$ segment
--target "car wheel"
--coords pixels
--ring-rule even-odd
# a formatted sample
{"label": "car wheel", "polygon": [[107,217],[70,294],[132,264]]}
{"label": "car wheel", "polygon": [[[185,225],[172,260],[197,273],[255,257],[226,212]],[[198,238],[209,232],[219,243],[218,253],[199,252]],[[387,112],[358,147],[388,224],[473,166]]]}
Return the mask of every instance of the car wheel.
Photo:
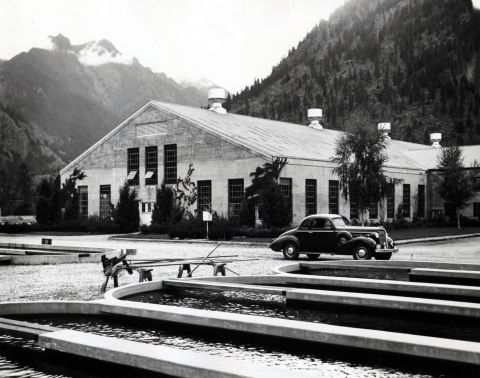
{"label": "car wheel", "polygon": [[299,255],[297,246],[293,243],[287,243],[284,245],[283,252],[284,258],[287,260],[297,260]]}
{"label": "car wheel", "polygon": [[314,260],[318,259],[319,255],[320,254],[307,254],[308,259],[313,260]]}
{"label": "car wheel", "polygon": [[375,255],[375,259],[378,260],[390,260],[390,259],[392,256],[392,252],[388,252],[390,253],[376,253]]}
{"label": "car wheel", "polygon": [[355,260],[370,260],[372,257],[372,251],[366,246],[362,244],[355,246],[353,252],[353,256]]}

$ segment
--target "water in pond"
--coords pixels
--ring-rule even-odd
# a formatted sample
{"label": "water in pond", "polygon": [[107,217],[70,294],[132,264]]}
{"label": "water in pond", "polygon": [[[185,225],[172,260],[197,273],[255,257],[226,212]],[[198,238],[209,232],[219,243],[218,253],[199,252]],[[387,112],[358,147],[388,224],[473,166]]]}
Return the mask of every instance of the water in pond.
{"label": "water in pond", "polygon": [[[264,365],[308,372],[323,377],[363,377],[367,378],[398,377],[455,377],[462,370],[462,378],[477,377],[471,366],[460,365],[453,369],[451,365],[439,362],[431,363],[409,357],[373,354],[365,351],[357,351],[353,354],[349,351],[329,346],[273,341],[269,342],[262,336],[243,336],[235,337],[222,335],[215,332],[200,330],[193,332],[183,326],[175,328],[164,323],[154,323],[139,319],[102,318],[80,317],[69,318],[41,316],[18,319],[64,328],[93,333],[105,336],[113,336],[129,340],[181,349],[207,353],[227,358],[249,361]],[[19,374],[14,377],[27,378],[37,378],[30,375]],[[55,378],[54,374],[42,376],[42,378]]]}
{"label": "water in pond", "polygon": [[401,268],[395,269],[376,269],[362,270],[343,268],[345,269],[335,268],[315,268],[311,269],[306,269],[290,272],[290,274],[310,275],[317,276],[328,276],[343,277],[356,278],[369,279],[386,280],[409,281],[409,277],[408,273],[410,269]]}
{"label": "water in pond", "polygon": [[[4,335],[0,335],[0,377],[3,378],[139,378],[139,371],[126,367],[120,367],[115,365],[95,362],[77,357],[69,357],[64,354],[60,355],[56,353],[45,353],[44,349],[36,345],[31,341]],[[151,373],[143,370],[140,377],[145,378],[173,378],[170,376]]]}
{"label": "water in pond", "polygon": [[176,290],[172,291],[157,291],[138,294],[124,299],[134,301],[191,308],[270,317],[350,327],[396,332],[461,340],[467,341],[480,342],[480,323],[478,319],[445,317],[437,316],[433,314],[410,313],[390,311],[375,308],[359,309],[354,307],[328,306],[324,304],[313,307],[301,307],[294,305],[286,304],[284,297],[280,296],[241,292],[189,290]]}

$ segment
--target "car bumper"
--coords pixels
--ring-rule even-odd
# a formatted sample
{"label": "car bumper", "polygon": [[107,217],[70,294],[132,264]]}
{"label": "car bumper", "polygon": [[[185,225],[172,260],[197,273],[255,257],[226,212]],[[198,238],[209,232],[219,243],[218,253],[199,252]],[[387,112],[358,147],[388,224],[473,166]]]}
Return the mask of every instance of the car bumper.
{"label": "car bumper", "polygon": [[396,253],[400,250],[397,248],[376,248],[375,253]]}

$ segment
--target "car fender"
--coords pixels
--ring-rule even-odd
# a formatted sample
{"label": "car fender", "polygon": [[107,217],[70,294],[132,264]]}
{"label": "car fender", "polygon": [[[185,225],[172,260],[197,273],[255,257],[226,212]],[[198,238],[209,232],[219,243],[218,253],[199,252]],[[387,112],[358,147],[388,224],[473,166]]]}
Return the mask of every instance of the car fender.
{"label": "car fender", "polygon": [[372,239],[368,237],[361,236],[352,239],[343,244],[339,245],[336,250],[336,254],[347,255],[352,254],[353,252],[354,247],[358,245],[358,244],[362,244],[373,249],[373,251],[375,250],[376,246],[376,242]]}
{"label": "car fender", "polygon": [[300,246],[300,244],[298,238],[292,235],[286,235],[278,238],[273,241],[269,246],[269,248],[273,250],[278,252],[282,251],[283,247],[283,245],[287,242],[293,242],[297,247],[298,250]]}
{"label": "car fender", "polygon": [[339,232],[338,232],[335,238],[337,245],[339,240],[342,236],[345,236],[347,240],[347,242],[354,238],[353,237],[351,233],[347,231],[343,230]]}

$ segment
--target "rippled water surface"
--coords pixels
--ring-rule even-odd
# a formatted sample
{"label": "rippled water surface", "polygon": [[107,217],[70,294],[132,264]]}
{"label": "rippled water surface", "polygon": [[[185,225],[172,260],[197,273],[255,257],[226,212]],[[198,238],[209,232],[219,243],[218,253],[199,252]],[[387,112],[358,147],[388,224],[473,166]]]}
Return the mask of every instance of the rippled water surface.
{"label": "rippled water surface", "polygon": [[[31,341],[4,335],[0,335],[0,377],[5,378],[140,378],[138,370],[106,364],[94,363],[90,360],[83,360],[76,357],[69,358],[64,355],[59,356],[58,354],[50,355],[45,353],[44,349],[37,346]],[[141,378],[172,378],[169,376],[145,372],[141,372]]]}
{"label": "rippled water surface", "polygon": [[[203,352],[213,355],[240,360],[249,361],[264,365],[308,372],[323,377],[364,377],[368,378],[407,377],[457,377],[458,370],[453,371],[444,364],[440,366],[423,361],[416,361],[409,357],[402,357],[382,356],[360,351],[354,354],[350,351],[337,350],[330,346],[306,345],[278,342],[266,342],[260,337],[249,337],[238,339],[225,338],[213,332],[205,331],[200,334],[196,333],[186,334],[184,330],[172,329],[167,325],[160,323],[148,324],[141,320],[130,320],[126,323],[118,318],[77,318],[29,317],[28,321],[108,336],[113,336],[129,340],[157,345],[162,345],[184,350]],[[30,374],[29,368],[23,373],[12,375],[2,375],[2,370],[0,366],[0,376],[28,378],[37,377]],[[462,366],[462,377],[478,377],[474,373],[469,371],[468,367]],[[44,378],[52,378],[57,375],[48,375]]]}
{"label": "rippled water surface", "polygon": [[200,309],[270,317],[342,326],[437,337],[476,342],[480,342],[480,322],[476,319],[463,319],[447,317],[439,317],[432,314],[423,314],[387,311],[380,309],[358,309],[351,307],[327,306],[311,308],[300,307],[286,304],[284,297],[280,296],[240,292],[216,292],[197,290],[180,290],[171,292],[158,291],[140,294],[126,298],[126,300]]}
{"label": "rippled water surface", "polygon": [[[479,377],[480,373],[470,366],[460,365],[455,366],[439,361],[418,360],[412,357],[399,356],[327,346],[308,344],[292,341],[271,340],[262,336],[224,334],[219,331],[176,326],[166,323],[155,323],[139,319],[124,319],[116,317],[68,317],[30,316],[16,319],[52,326],[157,345],[162,345],[183,350],[197,351],[228,358],[253,362],[258,364],[308,372],[323,377],[364,377],[368,378],[397,377]],[[431,316],[409,315],[394,313],[383,313],[376,308],[361,312],[343,308],[304,308],[287,305],[281,296],[233,292],[207,292],[195,290],[181,290],[170,292],[150,292],[128,298],[136,301],[209,310],[323,323],[327,324],[421,334],[473,341],[480,341],[480,332],[478,322],[454,319],[436,319]],[[103,372],[83,373],[79,376],[76,371],[63,369],[61,376],[56,373],[57,366],[48,362],[33,365],[27,360],[18,361],[2,352],[1,345],[15,346],[18,350],[32,350],[39,356],[39,348],[30,343],[24,343],[0,337],[0,377],[39,378],[69,377],[74,378],[93,377],[104,377]]]}

